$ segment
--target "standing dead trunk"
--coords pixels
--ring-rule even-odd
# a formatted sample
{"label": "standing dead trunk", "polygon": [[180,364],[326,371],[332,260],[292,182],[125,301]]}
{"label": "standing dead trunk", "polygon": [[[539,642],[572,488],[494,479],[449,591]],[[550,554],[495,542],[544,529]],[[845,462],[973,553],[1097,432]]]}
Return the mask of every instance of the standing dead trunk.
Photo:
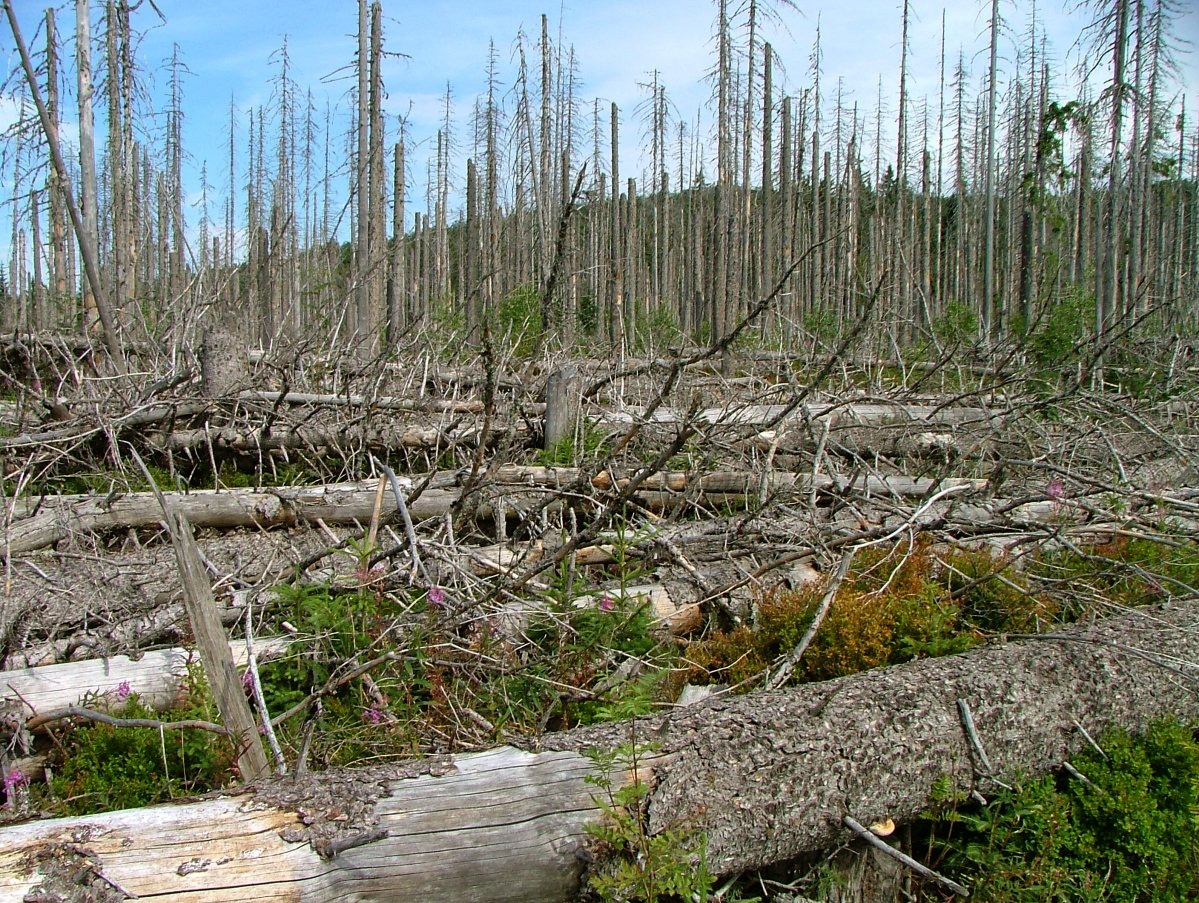
{"label": "standing dead trunk", "polygon": [[405,163],[403,135],[394,148],[392,244],[390,258],[388,286],[388,341],[394,347],[402,329],[410,323],[408,297],[406,286],[407,273],[405,263]]}
{"label": "standing dead trunk", "polygon": [[386,181],[384,159],[384,124],[382,110],[382,6],[376,0],[371,6],[369,110],[369,178],[368,211],[369,219],[367,257],[368,275],[368,318],[365,324],[367,348],[375,354],[381,345],[379,336],[386,269]]}
{"label": "standing dead trunk", "polygon": [[368,134],[369,116],[369,77],[368,42],[369,26],[367,0],[359,0],[358,11],[357,106],[356,146],[354,185],[354,194],[356,202],[354,248],[354,269],[355,315],[350,334],[355,345],[369,332],[370,306],[368,281],[369,261],[369,142]]}
{"label": "standing dead trunk", "polygon": [[[1102,269],[1102,289],[1097,300],[1095,327],[1097,334],[1102,340],[1121,306],[1119,257],[1123,243],[1122,165],[1121,152],[1124,95],[1126,91],[1124,79],[1129,12],[1128,0],[1116,0],[1114,12],[1115,33],[1113,39],[1112,109],[1107,210],[1107,228],[1104,238]],[[1103,364],[1102,357],[1098,363],[1100,370]]]}
{"label": "standing dead trunk", "polygon": [[569,364],[551,373],[547,381],[546,392],[546,408],[543,449],[547,452],[554,451],[561,442],[574,434],[579,415],[581,398],[579,373],[575,365]]}
{"label": "standing dead trunk", "polygon": [[[68,297],[66,229],[62,187],[56,171],[52,167],[47,182],[50,241],[50,269],[48,286],[51,304],[55,306],[64,304]],[[46,9],[46,27],[47,107],[51,125],[57,137],[61,118],[58,83],[58,42],[54,11],[51,7]]]}
{"label": "standing dead trunk", "polygon": [[[76,0],[76,55],[77,91],[79,110],[79,150],[81,181],[80,196],[82,211],[82,234],[78,238],[81,254],[87,255],[83,248],[86,243],[95,249],[98,245],[97,180],[95,156],[94,119],[92,101],[91,49],[89,0]],[[85,272],[82,291],[84,333],[89,335],[101,328],[92,275],[87,269],[85,255]]]}
{"label": "standing dead trunk", "polygon": [[990,60],[988,72],[988,121],[985,138],[986,142],[984,236],[983,281],[980,324],[983,341],[989,344],[992,339],[995,322],[994,301],[994,280],[995,158],[996,104],[997,92],[997,53],[1000,27],[999,0],[992,0],[990,26]]}
{"label": "standing dead trunk", "polygon": [[624,352],[626,339],[625,332],[626,327],[623,268],[624,235],[622,229],[621,203],[619,173],[619,137],[618,106],[612,102],[610,131],[611,143],[611,193],[610,208],[608,297],[609,301],[609,334],[613,349],[619,353]]}

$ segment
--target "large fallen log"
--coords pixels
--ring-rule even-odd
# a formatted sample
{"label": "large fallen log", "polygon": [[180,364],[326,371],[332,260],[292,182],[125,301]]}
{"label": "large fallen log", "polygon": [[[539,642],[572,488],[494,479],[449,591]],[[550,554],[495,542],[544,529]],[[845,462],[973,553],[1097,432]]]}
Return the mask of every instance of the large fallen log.
{"label": "large fallen log", "polygon": [[[777,472],[764,475],[741,472],[702,474],[663,472],[645,479],[630,500],[654,512],[699,504],[709,508],[734,505],[778,491],[796,493],[801,499],[811,493],[872,498],[882,501],[937,497],[937,502],[924,504],[912,524],[940,524],[951,507],[955,521],[975,527],[1002,522],[1025,530],[1036,524],[1094,522],[1097,513],[1084,500],[990,499],[978,504],[957,504],[987,484],[985,480],[917,478],[902,476],[860,475],[854,478]],[[320,520],[328,524],[368,523],[375,510],[377,482],[362,482],[309,487],[279,487],[262,490],[208,490],[166,494],[167,501],[197,527],[228,529],[238,527],[272,528]],[[162,513],[151,493],[132,493],[111,498],[92,496],[66,496],[17,501],[5,541],[0,541],[0,558],[44,548],[78,534],[91,534],[158,526]],[[512,515],[577,481],[581,472],[571,468],[499,467],[474,514],[483,519]],[[413,521],[444,517],[462,497],[452,475],[426,490],[408,508]],[[1138,503],[1181,508],[1188,513],[1198,510],[1192,489],[1173,492],[1136,493]],[[621,489],[628,479],[605,472],[581,483],[582,490]],[[393,494],[386,493],[380,513],[389,518],[398,510]],[[405,491],[412,488],[413,480],[399,480]]]}
{"label": "large fallen log", "polygon": [[[374,511],[377,483],[372,481],[311,487],[279,487],[262,490],[199,490],[187,493],[166,493],[167,502],[197,527],[232,528],[246,526],[262,528],[288,526],[317,519],[338,524],[369,521]],[[865,476],[844,484],[835,477],[819,474],[812,483],[809,475],[780,473],[763,476],[742,472],[699,474],[664,472],[647,478],[635,500],[654,510],[668,509],[704,494],[713,506],[771,489],[833,489],[896,497],[919,497],[940,486],[981,489],[985,481]],[[14,504],[14,519],[0,548],[0,556],[19,554],[51,545],[77,533],[97,533],[156,526],[161,520],[161,510],[153,493],[131,493],[114,497],[66,496],[19,500]],[[575,468],[499,467],[486,491],[492,497],[505,497],[509,502],[532,489],[544,494],[573,484],[583,473]],[[413,520],[445,516],[461,495],[452,474],[426,490],[408,507]],[[620,488],[627,480],[604,472],[583,483],[595,489]],[[388,516],[396,512],[395,496],[388,492],[381,511]],[[497,508],[486,501],[476,509],[476,516],[491,518]],[[411,490],[415,481],[406,478],[399,481],[405,491]],[[504,504],[499,510],[516,512],[520,506]]]}
{"label": "large fallen log", "polygon": [[[806,403],[801,405],[732,403],[702,410],[692,417],[684,412],[665,407],[655,409],[647,422],[673,424],[691,421],[711,425],[732,425],[758,427],[810,420],[827,421],[832,426],[846,426],[915,424],[926,430],[932,426],[953,427],[988,425],[996,428],[1004,422],[1005,412],[976,407],[886,402],[839,402],[835,403]],[[645,409],[631,406],[619,411],[605,411],[597,417],[602,423],[629,424],[647,421]]]}
{"label": "large fallen log", "polygon": [[537,753],[504,748],[474,755],[264,782],[247,793],[118,813],[36,822],[0,829],[0,895],[5,899],[82,900],[90,889],[110,900],[171,894],[178,903],[415,899],[450,901],[542,901],[571,899],[591,852],[584,826],[601,815],[584,777],[598,768],[581,750],[654,742],[638,764],[650,787],[645,803],[650,831],[686,829],[706,838],[708,868],[725,875],[818,850],[843,837],[842,819],[908,821],[930,805],[934,783],[958,793],[990,786],[972,767],[973,749],[960,723],[958,700],[965,700],[996,773],[1042,773],[1058,765],[1084,743],[1082,729],[1095,736],[1116,725],[1140,730],[1156,717],[1198,717],[1199,602],[1139,610],[1100,624],[1076,627],[1058,634],[806,686],[713,701],[627,725],[600,726],[544,738]]}

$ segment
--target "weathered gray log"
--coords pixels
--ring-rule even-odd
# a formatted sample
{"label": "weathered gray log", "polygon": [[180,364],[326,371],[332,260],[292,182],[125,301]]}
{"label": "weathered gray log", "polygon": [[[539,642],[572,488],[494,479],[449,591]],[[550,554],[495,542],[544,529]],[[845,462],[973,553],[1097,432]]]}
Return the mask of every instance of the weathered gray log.
{"label": "weathered gray log", "polygon": [[[362,407],[384,410],[394,410],[480,414],[485,410],[482,400],[460,399],[421,398],[396,396],[338,395],[327,393],[309,393],[248,390],[238,394],[237,399],[246,401],[281,402],[293,406]],[[524,411],[531,413],[539,412],[541,405],[524,405]]]}
{"label": "weathered gray log", "polygon": [[[708,505],[737,504],[766,492],[850,494],[888,500],[939,498],[938,503],[922,505],[914,524],[939,523],[952,504],[955,521],[975,526],[998,523],[1019,527],[1054,522],[1064,525],[1084,521],[1098,527],[1096,513],[1088,508],[1086,499],[992,499],[966,505],[963,501],[988,484],[984,479],[942,479],[862,474],[852,479],[823,474],[729,472],[699,473],[665,471],[644,479],[632,500],[651,510],[661,511],[698,503]],[[337,524],[369,522],[374,512],[377,483],[365,482],[309,487],[278,487],[261,490],[208,490],[165,494],[169,504],[197,527],[280,527],[318,519]],[[16,500],[6,542],[0,542],[0,558],[49,546],[73,535],[155,526],[161,521],[161,511],[151,493],[132,493],[111,499],[94,496],[68,496]],[[559,489],[576,485],[582,473],[576,469],[508,465],[496,469],[491,478],[505,497],[504,511],[520,511],[515,497],[537,501]],[[459,496],[455,475],[449,473],[408,506],[413,521],[445,516]],[[1186,489],[1173,492],[1136,493],[1138,501],[1195,512],[1199,507],[1193,500],[1199,491]],[[628,477],[605,471],[586,481],[595,490],[621,489]],[[486,519],[496,515],[489,498],[476,508],[476,515]],[[397,508],[390,493],[384,500],[382,514],[390,517]],[[401,478],[402,487],[411,489],[414,481]]]}
{"label": "weathered gray log", "polygon": [[953,793],[989,785],[971,767],[972,748],[959,721],[958,699],[968,700],[982,742],[998,773],[1045,773],[1085,744],[1077,723],[1094,737],[1117,724],[1136,730],[1161,717],[1199,718],[1199,632],[1194,631],[1199,602],[1150,608],[1043,637],[796,688],[715,700],[629,725],[601,726],[545,737],[535,753],[502,748],[481,754],[272,782],[240,795],[89,817],[51,820],[0,829],[0,898],[18,900],[38,891],[74,901],[83,888],[61,884],[70,879],[147,896],[171,894],[179,903],[425,899],[445,901],[542,901],[571,899],[588,855],[585,825],[599,816],[586,775],[596,768],[579,750],[654,742],[656,751],[638,764],[654,770],[647,802],[650,831],[686,828],[706,837],[708,866],[723,875],[825,848],[847,836],[841,824],[846,813],[862,822],[910,820],[930,805],[933,785],[946,780]]}
{"label": "weathered gray log", "polygon": [[0,437],[0,449],[9,450],[27,449],[49,443],[76,442],[104,433],[111,436],[118,436],[124,430],[144,427],[178,418],[196,416],[211,409],[211,402],[193,401],[151,404],[114,416],[102,418],[89,418],[84,422],[35,433],[27,433],[10,437]]}
{"label": "weathered gray log", "polygon": [[[245,526],[265,527],[292,526],[300,520],[320,518],[328,523],[368,522],[374,509],[375,484],[355,483],[312,487],[281,487],[263,491],[203,490],[187,493],[165,493],[168,503],[197,527],[231,528]],[[8,545],[0,544],[0,554],[17,554],[51,545],[76,533],[100,533],[114,530],[157,526],[163,515],[152,493],[132,493],[112,499],[89,496],[65,496],[36,501],[16,508],[39,506],[40,511],[11,524]],[[452,491],[431,488],[411,507],[414,518],[440,516],[456,496]],[[389,498],[385,512],[394,511],[394,500]]]}
{"label": "weathered gray log", "polygon": [[[960,407],[880,402],[859,403],[808,403],[791,410],[788,405],[732,403],[699,411],[692,419],[698,423],[749,426],[777,425],[807,420],[828,420],[834,426],[894,425],[901,424],[921,425],[923,429],[939,426],[987,425],[998,427],[1005,421],[1004,412],[975,407]],[[601,422],[619,424],[634,423],[644,419],[644,409],[630,406],[620,411],[602,413],[597,417]],[[687,413],[661,406],[653,412],[650,423],[680,423],[689,419]]]}
{"label": "weathered gray log", "polygon": [[[233,528],[241,526],[276,527],[319,518],[328,523],[368,522],[374,512],[375,483],[348,483],[314,487],[279,487],[263,490],[199,490],[188,493],[166,493],[168,503],[197,527]],[[130,493],[111,500],[94,496],[67,496],[17,501],[7,544],[0,543],[0,556],[18,554],[51,545],[75,533],[98,533],[158,525],[162,513],[152,493]],[[733,497],[759,493],[764,478],[748,473],[693,474],[669,472],[652,476],[644,482],[640,501],[653,509],[668,509],[680,501],[684,489],[713,495],[713,505],[728,501]],[[509,466],[497,469],[494,479],[517,490],[526,486],[544,492],[572,484],[581,474],[577,469]],[[862,477],[847,489],[878,495],[902,497],[921,496],[940,483],[930,479]],[[444,516],[458,496],[455,488],[443,485],[429,488],[408,508],[414,520]],[[770,489],[807,488],[807,475],[774,473],[764,483]],[[622,480],[604,472],[590,482],[597,489],[619,486]],[[949,480],[942,484],[979,489],[983,481]],[[839,485],[834,477],[818,476],[817,487],[835,488]],[[387,496],[382,513],[389,516],[395,509],[395,497]],[[485,502],[476,512],[483,517],[493,516],[491,506]],[[412,480],[400,480],[406,490],[412,488]]]}
{"label": "weathered gray log", "polygon": [[174,451],[202,448],[211,443],[214,448],[246,453],[284,449],[319,449],[344,450],[366,448],[376,450],[398,449],[431,450],[457,445],[470,447],[478,444],[479,428],[472,426],[451,430],[434,426],[410,424],[383,424],[375,426],[325,427],[306,424],[295,428],[279,428],[264,436],[259,430],[236,427],[178,430],[154,439],[154,445]]}
{"label": "weathered gray log", "polygon": [[[578,882],[586,838],[583,827],[599,813],[582,778],[593,765],[577,753],[532,754],[506,748],[445,761],[281,781],[260,786],[256,793],[75,819],[63,819],[0,829],[0,899],[17,901],[41,891],[40,900],[83,901],[81,883],[140,896],[168,895],[176,903],[231,903],[237,901],[444,900],[514,901],[566,899]],[[121,901],[125,893],[102,898]]]}
{"label": "weathered gray log", "polygon": [[[86,704],[96,707],[118,704],[126,693],[136,694],[141,702],[151,709],[161,710],[179,705],[190,678],[189,667],[195,660],[194,650],[176,647],[146,652],[137,659],[121,656],[0,671],[0,698],[5,706],[20,705],[26,717],[70,706]],[[259,659],[281,653],[291,641],[287,638],[264,638],[255,640],[255,651]],[[245,641],[228,644],[235,666],[244,667],[248,657]]]}

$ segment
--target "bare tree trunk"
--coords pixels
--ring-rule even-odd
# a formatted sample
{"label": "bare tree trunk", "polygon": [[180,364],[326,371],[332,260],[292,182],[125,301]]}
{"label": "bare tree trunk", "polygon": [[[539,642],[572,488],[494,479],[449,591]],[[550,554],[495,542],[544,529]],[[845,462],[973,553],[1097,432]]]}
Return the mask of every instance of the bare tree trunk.
{"label": "bare tree trunk", "polygon": [[354,188],[356,203],[354,254],[355,317],[350,334],[356,346],[370,332],[369,255],[369,155],[369,25],[367,0],[359,0],[358,7],[357,106],[357,128]]}
{"label": "bare tree trunk", "polygon": [[616,353],[624,353],[626,341],[626,329],[623,267],[624,235],[622,231],[621,203],[619,173],[619,135],[618,108],[614,101],[611,105],[610,137],[611,141],[611,178],[612,182],[610,207],[609,258],[609,286],[608,290],[609,306],[609,338]]}
{"label": "bare tree trunk", "polygon": [[[909,298],[911,294],[912,276],[911,268],[916,263],[910,252],[907,234],[907,219],[909,206],[907,131],[907,107],[909,100],[907,94],[907,68],[910,0],[903,0],[901,35],[901,67],[899,85],[897,125],[897,145],[895,183],[894,222],[891,235],[890,258],[896,268],[896,314],[899,319],[899,330],[902,337],[910,335],[911,322]],[[898,262],[905,258],[909,265],[903,268]]]}
{"label": "bare tree trunk", "polygon": [[386,182],[384,160],[384,136],[385,129],[382,111],[382,8],[379,0],[371,4],[369,115],[369,192],[368,199],[369,221],[367,256],[369,295],[369,317],[365,324],[367,346],[372,354],[377,353],[380,343],[379,338],[386,266]]}
{"label": "bare tree trunk", "polygon": [[551,49],[548,34],[548,17],[544,12],[541,16],[540,119],[539,162],[536,204],[541,225],[540,253],[538,261],[537,284],[544,284],[548,276],[553,251],[551,226],[556,220],[554,207],[555,181],[551,176],[552,150],[552,125],[551,121],[552,87]]}
{"label": "bare tree trunk", "polygon": [[[57,173],[52,166],[47,185],[51,252],[50,257],[49,292],[52,305],[56,308],[68,302],[67,239],[62,187]],[[53,8],[46,8],[46,28],[47,108],[51,124],[57,138],[61,117],[58,80],[58,38]]]}
{"label": "bare tree trunk", "polygon": [[[1124,79],[1129,15],[1129,0],[1115,0],[1114,14],[1116,31],[1113,38],[1113,71],[1112,82],[1113,102],[1107,207],[1107,228],[1104,240],[1102,290],[1097,302],[1095,327],[1098,337],[1102,340],[1121,305],[1119,286],[1121,276],[1118,261],[1120,249],[1123,245],[1121,136],[1123,120]],[[1102,359],[1098,363],[1101,370],[1103,364]]]}
{"label": "bare tree trunk", "polygon": [[995,284],[994,279],[995,159],[996,106],[997,96],[997,54],[1000,29],[999,0],[992,0],[990,23],[990,59],[988,71],[988,123],[986,133],[986,147],[984,233],[983,288],[980,323],[984,343],[989,344],[994,337],[995,316],[994,305]]}
{"label": "bare tree trunk", "polygon": [[408,295],[406,288],[407,275],[405,263],[405,163],[404,140],[402,134],[394,149],[392,242],[388,286],[388,341],[394,349],[401,330],[409,324]]}
{"label": "bare tree trunk", "polygon": [[463,252],[463,291],[467,333],[474,335],[480,323],[480,314],[476,281],[478,268],[477,252],[478,236],[478,195],[477,172],[473,159],[468,159],[466,174],[465,246]]}
{"label": "bare tree trunk", "polygon": [[42,265],[43,253],[41,234],[41,213],[40,192],[35,190],[30,193],[30,219],[32,247],[33,281],[27,321],[21,325],[28,331],[39,331],[45,329],[45,321],[46,295]]}
{"label": "bare tree trunk", "polygon": [[761,226],[758,271],[760,275],[759,285],[764,286],[773,286],[776,272],[774,258],[775,243],[774,234],[773,159],[773,52],[771,44],[766,42],[763,52],[763,100],[762,133],[761,194],[760,216]]}

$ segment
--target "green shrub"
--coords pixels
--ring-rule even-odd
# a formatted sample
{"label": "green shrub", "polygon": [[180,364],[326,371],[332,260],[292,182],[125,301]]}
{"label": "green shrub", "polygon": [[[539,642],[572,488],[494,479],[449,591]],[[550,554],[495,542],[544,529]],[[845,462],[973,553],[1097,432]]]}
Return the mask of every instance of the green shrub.
{"label": "green shrub", "polygon": [[948,345],[968,344],[974,341],[980,332],[977,315],[970,306],[959,301],[950,301],[942,313],[933,322],[933,332],[941,342]]}
{"label": "green shrub", "polygon": [[[234,777],[235,754],[227,737],[195,729],[158,731],[146,728],[116,727],[95,722],[58,733],[60,761],[56,761],[50,788],[55,813],[71,816],[143,806],[218,789]],[[198,719],[216,722],[220,721],[207,691],[193,690],[186,708],[165,713],[152,712],[132,694],[117,717],[157,719],[167,721]]]}
{"label": "green shrub", "polygon": [[1078,361],[1079,346],[1088,335],[1094,315],[1094,299],[1078,291],[1051,303],[1036,330],[1027,340],[1027,348],[1034,363],[1040,368],[1052,370]]}
{"label": "green shrub", "polygon": [[[651,788],[639,778],[639,756],[653,750],[629,743],[611,753],[589,752],[599,771],[584,777],[584,781],[600,789],[592,798],[604,814],[598,822],[586,826],[587,833],[595,838],[606,859],[604,867],[588,876],[587,889],[605,903],[657,903],[664,900],[706,900],[714,879],[707,869],[706,838],[677,828],[650,834],[642,817],[642,805]],[[630,784],[618,785],[610,775],[631,773],[634,777]]]}
{"label": "green shrub", "polygon": [[517,358],[526,359],[536,352],[542,337],[542,317],[540,292],[533,285],[521,285],[500,301],[497,309],[494,333],[499,339]]}
{"label": "green shrub", "polygon": [[970,885],[973,899],[987,903],[1040,903],[1046,901],[1106,901],[1110,903],[1179,903],[1196,899],[1199,888],[1199,752],[1192,731],[1174,722],[1157,722],[1140,738],[1116,731],[1098,741],[1104,754],[1089,749],[1072,761],[1089,784],[1064,772],[1021,783],[1013,790],[999,792],[987,806],[949,810],[926,827],[930,860],[940,860],[939,869]]}

